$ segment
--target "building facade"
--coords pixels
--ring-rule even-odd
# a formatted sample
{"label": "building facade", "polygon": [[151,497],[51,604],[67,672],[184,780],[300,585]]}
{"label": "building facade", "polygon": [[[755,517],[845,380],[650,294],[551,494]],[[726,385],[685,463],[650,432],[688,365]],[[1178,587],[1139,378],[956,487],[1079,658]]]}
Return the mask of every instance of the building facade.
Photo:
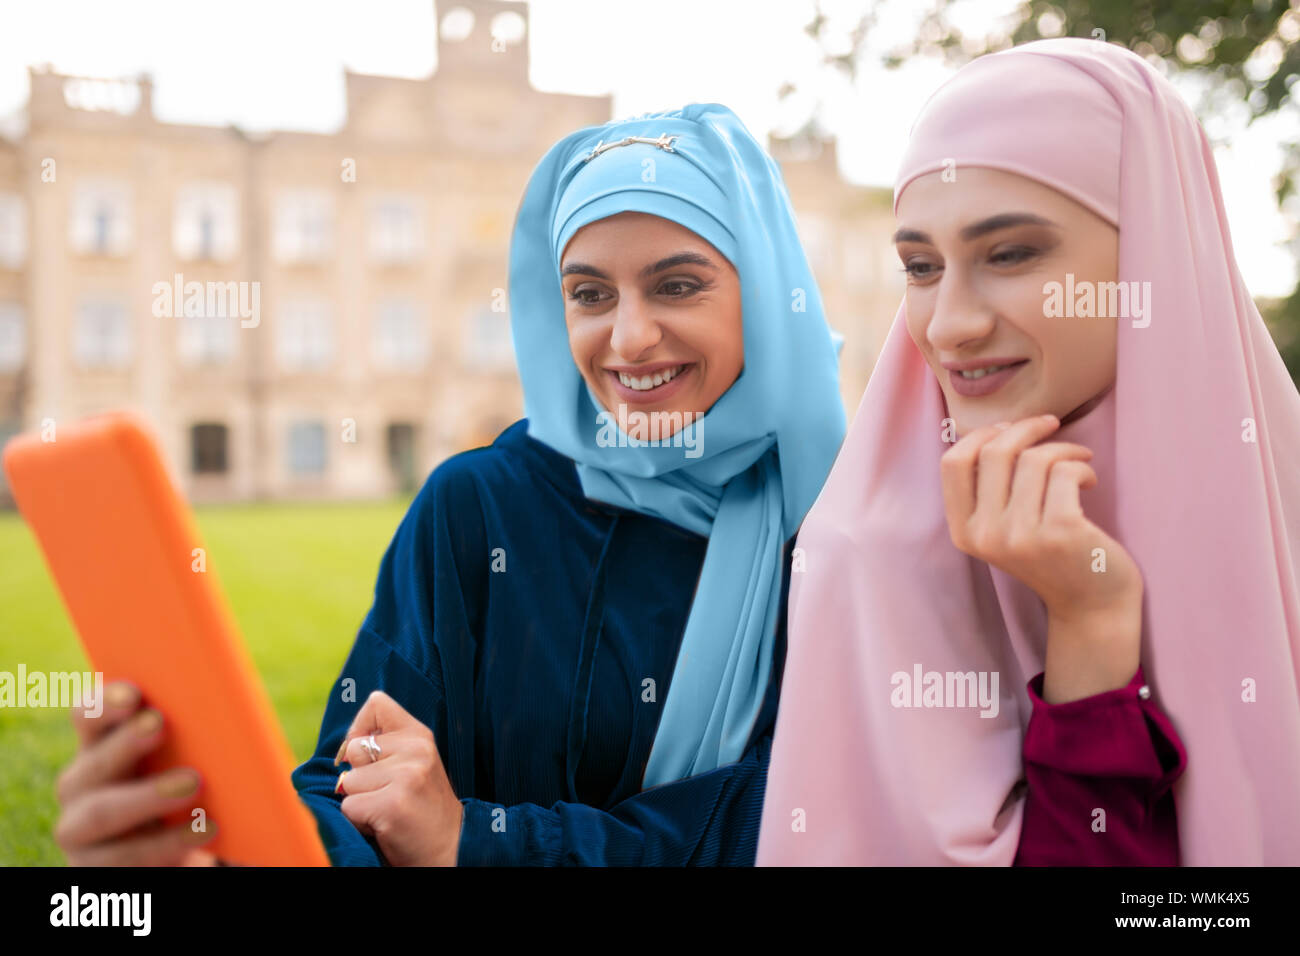
{"label": "building facade", "polygon": [[[25,132],[0,144],[0,439],[115,408],[134,409],[151,421],[176,482],[193,501],[373,497],[411,490],[446,455],[487,443],[523,412],[510,335],[507,266],[510,228],[528,176],[550,144],[574,129],[610,120],[611,99],[538,92],[528,83],[527,5],[503,0],[466,0],[444,16],[435,75],[418,80],[346,74],[347,121],[334,135],[282,132],[252,138],[236,129],[161,123],[152,116],[150,79],[97,81],[33,69]],[[889,191],[849,185],[837,173],[833,146],[773,140],[832,323],[847,339],[842,361],[845,401],[851,417],[902,292],[888,237],[892,224]]]}

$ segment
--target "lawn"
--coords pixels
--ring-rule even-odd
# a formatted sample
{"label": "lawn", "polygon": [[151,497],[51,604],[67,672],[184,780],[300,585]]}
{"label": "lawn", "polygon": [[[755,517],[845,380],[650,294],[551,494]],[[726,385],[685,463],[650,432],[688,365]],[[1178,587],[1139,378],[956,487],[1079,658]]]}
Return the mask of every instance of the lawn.
{"label": "lawn", "polygon": [[[410,500],[377,503],[247,505],[197,508],[196,515],[208,553],[280,719],[297,763],[313,752],[327,692],[343,664],[358,627],[370,605],[380,559]],[[65,860],[50,835],[59,810],[52,789],[57,772],[75,753],[76,739],[65,709],[2,709],[0,715],[3,758],[0,762],[0,865],[61,865]],[[15,673],[21,660],[29,672],[89,669],[32,533],[13,511],[0,513],[0,670]]]}

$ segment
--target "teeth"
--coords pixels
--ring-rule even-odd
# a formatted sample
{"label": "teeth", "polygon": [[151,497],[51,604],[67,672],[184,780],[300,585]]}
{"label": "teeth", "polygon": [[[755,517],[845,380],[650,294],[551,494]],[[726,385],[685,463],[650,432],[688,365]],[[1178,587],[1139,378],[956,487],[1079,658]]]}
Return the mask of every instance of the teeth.
{"label": "teeth", "polygon": [[666,369],[651,375],[635,377],[622,372],[618,373],[621,383],[631,389],[643,391],[658,387],[670,381],[680,373],[684,366],[677,366],[670,369]]}
{"label": "teeth", "polygon": [[1003,370],[1012,366],[1008,364],[973,370],[965,370],[960,372],[961,376],[966,379],[978,379],[983,377],[988,374]]}

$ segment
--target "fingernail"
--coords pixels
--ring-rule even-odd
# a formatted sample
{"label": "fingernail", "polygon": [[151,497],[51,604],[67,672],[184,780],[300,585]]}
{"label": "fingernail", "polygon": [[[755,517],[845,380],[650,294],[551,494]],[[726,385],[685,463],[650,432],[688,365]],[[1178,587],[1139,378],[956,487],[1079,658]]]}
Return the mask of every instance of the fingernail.
{"label": "fingernail", "polygon": [[995,425],[995,427],[1001,430],[1004,430],[1010,427],[1011,423],[1009,422],[1000,422]]}
{"label": "fingernail", "polygon": [[148,709],[132,718],[132,727],[136,734],[143,737],[148,736],[156,732],[162,726],[162,715],[157,710]]}
{"label": "fingernail", "polygon": [[125,707],[134,702],[136,695],[134,688],[127,684],[120,682],[115,682],[106,688],[104,694],[105,700],[108,705],[114,707]]}
{"label": "fingernail", "polygon": [[339,774],[334,791],[336,794],[342,792],[343,782],[344,778],[349,771],[344,771]]}
{"label": "fingernail", "polygon": [[203,843],[216,836],[219,831],[217,824],[213,822],[207,821],[204,829],[196,831],[191,828],[187,835],[187,839],[194,843],[199,844]]}
{"label": "fingernail", "polygon": [[199,782],[197,775],[193,771],[183,770],[162,776],[156,783],[156,789],[159,795],[166,797],[180,797],[189,795],[197,791]]}
{"label": "fingernail", "polygon": [[345,738],[340,747],[334,759],[334,765],[337,766],[341,761],[346,751],[348,743],[348,740]]}
{"label": "fingernail", "polygon": [[1053,414],[1048,413],[1041,417],[1046,421],[1059,422],[1059,419]]}

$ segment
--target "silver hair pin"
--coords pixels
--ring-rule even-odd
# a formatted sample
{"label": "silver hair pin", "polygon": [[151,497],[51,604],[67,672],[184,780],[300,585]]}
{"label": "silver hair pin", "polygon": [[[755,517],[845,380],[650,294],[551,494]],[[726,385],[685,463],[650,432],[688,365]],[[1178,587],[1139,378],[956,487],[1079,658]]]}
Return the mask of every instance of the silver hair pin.
{"label": "silver hair pin", "polygon": [[605,151],[610,149],[635,143],[644,143],[658,147],[668,152],[675,152],[672,144],[679,136],[664,134],[656,138],[646,137],[629,136],[624,139],[607,143],[600,140],[590,153],[584,158],[584,162],[588,162],[596,156]]}

